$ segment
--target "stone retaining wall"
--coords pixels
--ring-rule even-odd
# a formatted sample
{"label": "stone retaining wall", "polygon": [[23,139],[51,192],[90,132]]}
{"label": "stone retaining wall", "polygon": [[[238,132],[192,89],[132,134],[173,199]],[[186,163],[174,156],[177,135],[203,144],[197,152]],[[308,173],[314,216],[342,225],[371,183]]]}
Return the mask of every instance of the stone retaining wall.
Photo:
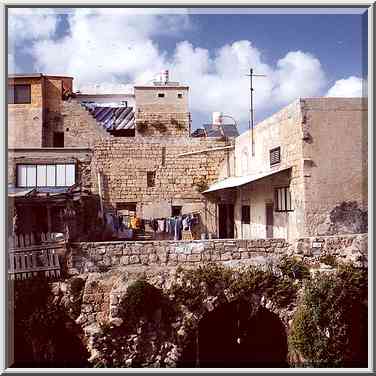
{"label": "stone retaining wall", "polygon": [[68,260],[68,267],[71,274],[106,271],[115,268],[129,266],[173,266],[183,265],[192,266],[207,262],[219,262],[229,264],[233,261],[255,261],[262,264],[272,257],[280,256],[284,254],[301,256],[314,260],[326,255],[331,255],[349,261],[367,263],[367,234],[356,234],[351,235],[305,238],[289,243],[282,239],[232,240],[207,240],[185,241],[132,241],[110,242],[91,242],[71,244]]}

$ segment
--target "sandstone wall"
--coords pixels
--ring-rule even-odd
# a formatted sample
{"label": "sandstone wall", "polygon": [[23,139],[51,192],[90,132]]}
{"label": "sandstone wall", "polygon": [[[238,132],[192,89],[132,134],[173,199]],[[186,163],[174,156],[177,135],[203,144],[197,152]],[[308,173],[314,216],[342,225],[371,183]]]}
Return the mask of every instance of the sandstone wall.
{"label": "sandstone wall", "polygon": [[42,131],[44,118],[43,109],[43,95],[42,82],[40,78],[22,78],[15,80],[7,80],[12,84],[31,84],[31,104],[8,104],[8,147],[42,147]]}
{"label": "sandstone wall", "polygon": [[[304,235],[304,207],[305,203],[304,194],[305,179],[304,181],[302,153],[303,141],[302,121],[299,101],[295,101],[274,115],[258,124],[254,127],[254,155],[252,155],[252,140],[251,131],[245,132],[236,139],[235,150],[235,170],[237,176],[256,175],[262,173],[276,173],[287,168],[291,168],[290,177],[286,180],[278,174],[270,178],[261,179],[257,182],[245,185],[237,190],[237,198],[235,208],[235,223],[238,235],[248,236],[255,238],[266,236],[265,226],[266,222],[266,214],[265,203],[274,203],[274,187],[290,185],[292,204],[295,211],[287,213],[274,213],[274,230],[277,236],[282,236],[293,239]],[[248,226],[241,223],[241,205],[251,205],[251,220],[252,226]],[[281,162],[270,167],[270,150],[280,146]]]}
{"label": "sandstone wall", "polygon": [[368,194],[367,195],[368,175],[367,153],[368,145],[367,136],[368,120],[367,101],[360,98],[322,98],[302,100],[302,108],[304,119],[304,130],[306,141],[303,148],[303,152],[305,161],[304,170],[306,186],[305,191],[305,205],[306,211],[305,218],[307,235],[363,232],[367,231],[366,227]]}
{"label": "sandstone wall", "polygon": [[242,262],[263,265],[270,263],[277,257],[284,255],[299,255],[305,258],[308,263],[320,265],[319,257],[330,255],[336,257],[340,260],[367,264],[367,250],[368,238],[367,234],[353,234],[351,235],[303,238],[291,243],[287,242],[283,239],[230,240],[168,241],[142,241],[81,243],[72,243],[70,251],[69,262],[70,274],[105,271],[125,267],[175,267],[179,265],[183,265],[196,267],[202,263],[217,262],[235,266]]}
{"label": "sandstone wall", "polygon": [[[136,108],[143,111],[154,112],[187,112],[188,108],[188,87],[184,86],[169,86],[165,85],[155,86],[135,86],[134,91],[136,102]],[[163,94],[165,97],[159,97],[159,94]]]}
{"label": "sandstone wall", "polygon": [[[136,203],[138,216],[145,219],[171,216],[171,206],[182,206],[183,212],[187,213],[195,211],[201,212],[202,231],[216,232],[216,220],[214,203],[209,202],[201,193],[209,184],[217,179],[221,171],[227,169],[227,150],[220,150],[183,156],[178,157],[180,154],[225,146],[224,141],[213,141],[188,138],[174,138],[154,137],[140,140],[136,143],[132,138],[110,139],[96,144],[94,151],[92,173],[92,180],[96,191],[98,194],[97,173],[101,171],[102,179],[103,200],[106,206],[110,209],[121,203]],[[148,187],[147,178],[147,172],[155,172],[155,187]]]}
{"label": "sandstone wall", "polygon": [[43,147],[53,147],[53,138],[54,132],[64,132],[62,125],[62,118],[61,114],[63,106],[63,82],[62,78],[56,78],[44,77],[44,87],[45,109],[45,120],[43,132]]}
{"label": "sandstone wall", "polygon": [[64,133],[64,147],[94,147],[95,144],[103,139],[111,138],[112,136],[99,124],[96,121],[88,111],[83,107],[81,105],[79,101],[75,99],[71,99],[62,103],[61,112],[61,124],[60,128]]}

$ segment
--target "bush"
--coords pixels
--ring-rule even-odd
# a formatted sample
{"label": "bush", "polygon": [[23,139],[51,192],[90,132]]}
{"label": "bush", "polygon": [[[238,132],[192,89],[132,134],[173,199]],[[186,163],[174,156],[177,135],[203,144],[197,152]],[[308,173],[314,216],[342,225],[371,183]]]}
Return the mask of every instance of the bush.
{"label": "bush", "polygon": [[122,301],[120,307],[120,313],[125,322],[128,329],[130,330],[134,330],[141,319],[151,320],[158,309],[161,309],[164,315],[164,319],[168,318],[170,314],[171,306],[168,299],[161,290],[153,286],[143,279],[139,279],[132,284],[127,289],[126,296]]}
{"label": "bush", "polygon": [[310,278],[310,274],[309,270],[305,264],[299,259],[295,257],[284,256],[281,260],[279,264],[279,267],[283,275],[284,275],[292,279],[297,279],[301,280]]}
{"label": "bush", "polygon": [[289,338],[290,345],[299,352],[306,360],[308,365],[316,367],[334,367],[339,366],[364,367],[367,363],[367,307],[366,303],[367,293],[367,275],[365,270],[358,270],[351,266],[340,266],[338,271],[334,274],[323,274],[319,273],[311,280],[307,281],[302,298],[293,321],[291,334]]}

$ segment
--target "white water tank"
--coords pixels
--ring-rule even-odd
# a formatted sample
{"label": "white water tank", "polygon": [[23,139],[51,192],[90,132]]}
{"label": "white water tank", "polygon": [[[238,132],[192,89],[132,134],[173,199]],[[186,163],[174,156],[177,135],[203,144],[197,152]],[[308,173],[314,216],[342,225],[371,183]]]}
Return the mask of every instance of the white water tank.
{"label": "white water tank", "polygon": [[212,124],[217,125],[223,124],[222,123],[222,117],[223,113],[221,112],[213,112],[212,115]]}

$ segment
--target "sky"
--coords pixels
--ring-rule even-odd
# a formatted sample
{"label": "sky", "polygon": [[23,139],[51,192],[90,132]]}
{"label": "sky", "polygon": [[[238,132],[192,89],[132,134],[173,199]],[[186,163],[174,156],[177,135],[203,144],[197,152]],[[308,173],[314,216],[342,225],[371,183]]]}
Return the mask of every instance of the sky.
{"label": "sky", "polygon": [[248,72],[250,68],[266,77],[254,78],[254,107],[256,124],[300,97],[364,97],[367,79],[367,17],[364,9],[282,9],[213,9],[79,8],[69,9],[27,8],[8,8],[8,73],[41,73],[55,75],[66,75],[74,77],[74,89],[89,93],[130,93],[135,84],[150,84],[161,70],[170,69],[170,81],[177,81],[190,87],[190,111],[192,115],[193,129],[211,121],[211,113],[218,111],[235,118],[241,133],[248,128],[250,96]]}

